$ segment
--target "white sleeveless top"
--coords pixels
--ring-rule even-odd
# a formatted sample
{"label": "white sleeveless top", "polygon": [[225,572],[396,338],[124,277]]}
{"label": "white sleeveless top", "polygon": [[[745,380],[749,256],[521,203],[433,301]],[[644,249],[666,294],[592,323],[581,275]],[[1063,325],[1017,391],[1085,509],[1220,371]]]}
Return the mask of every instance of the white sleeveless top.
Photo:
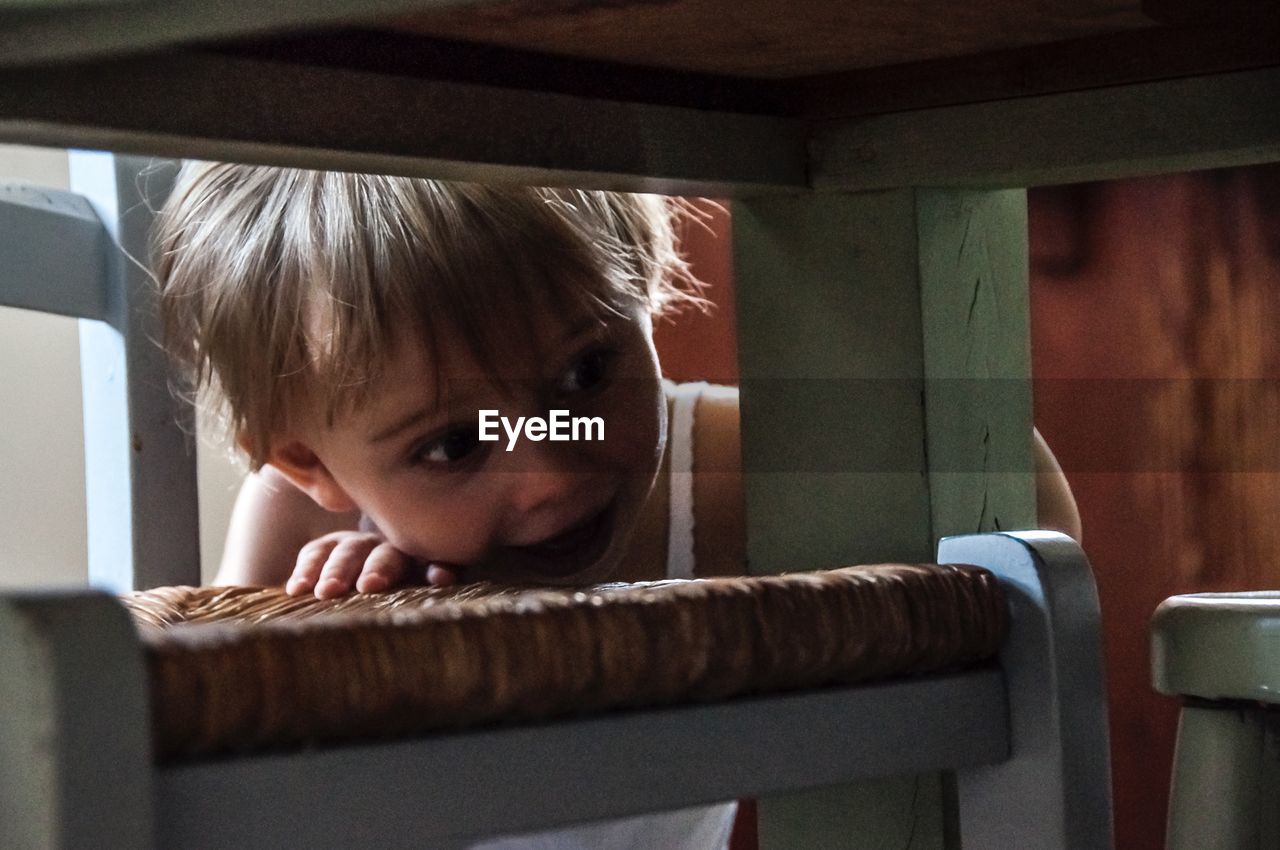
{"label": "white sleeveless top", "polygon": [[693,451],[693,430],[697,401],[710,384],[703,382],[678,384],[663,380],[674,398],[668,438],[670,484],[669,525],[666,574],[668,578],[691,579],[694,575]]}
{"label": "white sleeveless top", "polygon": [[[472,845],[470,850],[723,850],[727,848],[737,809],[735,801],[725,803],[580,825],[571,828],[503,838]],[[674,398],[668,437],[670,457],[670,516],[666,575],[670,578],[692,578],[694,562],[693,465],[693,431],[696,403],[709,384],[702,382],[677,384],[664,378],[664,385]]]}

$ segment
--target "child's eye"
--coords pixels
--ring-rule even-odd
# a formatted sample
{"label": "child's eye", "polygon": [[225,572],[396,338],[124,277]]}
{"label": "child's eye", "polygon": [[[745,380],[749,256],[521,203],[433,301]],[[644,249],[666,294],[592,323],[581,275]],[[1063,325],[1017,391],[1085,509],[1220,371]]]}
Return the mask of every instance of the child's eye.
{"label": "child's eye", "polygon": [[443,466],[456,464],[464,460],[474,453],[480,442],[476,429],[459,429],[450,432],[442,438],[423,444],[414,451],[414,462]]}
{"label": "child's eye", "polygon": [[558,393],[567,394],[589,391],[598,388],[607,382],[610,363],[617,352],[609,349],[596,349],[582,356],[575,365],[564,374],[557,388]]}

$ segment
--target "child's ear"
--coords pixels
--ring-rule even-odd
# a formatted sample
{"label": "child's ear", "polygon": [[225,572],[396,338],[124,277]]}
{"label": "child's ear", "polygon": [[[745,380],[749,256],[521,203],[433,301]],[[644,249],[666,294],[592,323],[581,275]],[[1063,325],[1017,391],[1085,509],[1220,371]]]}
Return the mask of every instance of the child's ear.
{"label": "child's ear", "polygon": [[357,506],[317,455],[306,445],[294,439],[273,445],[267,457],[267,462],[312,499],[317,505],[331,512],[348,512],[356,510]]}

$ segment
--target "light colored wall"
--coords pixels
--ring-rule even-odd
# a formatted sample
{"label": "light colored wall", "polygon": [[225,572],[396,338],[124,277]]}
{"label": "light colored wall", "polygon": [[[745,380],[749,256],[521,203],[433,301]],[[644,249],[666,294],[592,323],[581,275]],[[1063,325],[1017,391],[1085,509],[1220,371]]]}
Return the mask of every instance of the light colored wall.
{"label": "light colored wall", "polygon": [[[76,586],[87,582],[82,408],[80,394],[77,320],[0,307],[0,449],[0,587]],[[202,438],[199,457],[202,566],[206,581],[210,579],[221,553],[226,524],[241,472],[225,452]],[[0,145],[0,181],[23,181],[54,188],[68,188],[67,156],[62,150]],[[0,268],[0,286],[9,272]]]}

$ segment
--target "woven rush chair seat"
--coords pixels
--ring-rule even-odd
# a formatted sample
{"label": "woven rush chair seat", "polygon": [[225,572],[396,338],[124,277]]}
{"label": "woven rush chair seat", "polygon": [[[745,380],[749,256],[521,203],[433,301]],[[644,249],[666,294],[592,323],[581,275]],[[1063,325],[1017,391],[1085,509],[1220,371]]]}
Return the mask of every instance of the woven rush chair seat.
{"label": "woven rush chair seat", "polygon": [[280,589],[170,587],[122,596],[138,626],[149,670],[156,759],[167,762],[231,752],[393,737],[626,708],[719,700],[751,694],[852,683],[973,666],[995,655],[1008,628],[1005,600],[995,576],[973,566],[888,564],[773,576],[601,585],[583,589],[515,589],[479,584],[448,588],[417,587],[326,601],[286,596]]}

